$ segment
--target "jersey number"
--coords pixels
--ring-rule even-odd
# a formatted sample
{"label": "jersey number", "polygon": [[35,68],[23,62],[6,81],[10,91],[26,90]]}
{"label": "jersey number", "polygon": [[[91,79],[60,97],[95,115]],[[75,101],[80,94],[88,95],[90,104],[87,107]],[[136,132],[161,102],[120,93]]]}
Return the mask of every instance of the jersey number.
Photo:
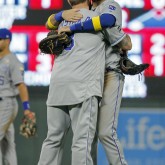
{"label": "jersey number", "polygon": [[74,46],[74,34],[70,36],[71,40],[70,46],[69,44],[65,49],[66,50],[71,50]]}

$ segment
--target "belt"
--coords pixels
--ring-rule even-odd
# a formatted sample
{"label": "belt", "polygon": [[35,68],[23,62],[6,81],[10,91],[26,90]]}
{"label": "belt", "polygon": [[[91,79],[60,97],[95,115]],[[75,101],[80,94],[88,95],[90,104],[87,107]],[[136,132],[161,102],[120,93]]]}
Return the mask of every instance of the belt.
{"label": "belt", "polygon": [[114,71],[116,70],[110,67],[107,67],[106,70],[106,72]]}
{"label": "belt", "polygon": [[122,71],[118,68],[111,68],[110,66],[105,69],[106,71],[106,73],[113,71],[117,72],[118,73],[123,75]]}

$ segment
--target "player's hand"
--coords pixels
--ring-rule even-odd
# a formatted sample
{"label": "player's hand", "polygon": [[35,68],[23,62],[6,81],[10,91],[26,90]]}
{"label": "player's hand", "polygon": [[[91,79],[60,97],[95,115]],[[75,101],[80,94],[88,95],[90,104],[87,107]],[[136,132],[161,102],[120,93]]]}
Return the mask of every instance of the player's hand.
{"label": "player's hand", "polygon": [[63,19],[67,21],[75,22],[81,19],[82,17],[83,19],[83,15],[77,11],[79,11],[79,9],[71,9],[69,10],[64,10],[62,14]]}
{"label": "player's hand", "polygon": [[35,117],[35,113],[30,110],[26,109],[28,110],[24,110],[24,115],[26,115],[30,117],[31,119],[36,120]]}
{"label": "player's hand", "polygon": [[119,50],[120,52],[121,57],[126,57],[128,53],[128,51],[126,50],[121,49]]}
{"label": "player's hand", "polygon": [[31,111],[28,109],[26,110],[24,110],[24,115],[28,115]]}
{"label": "player's hand", "polygon": [[70,27],[68,26],[63,26],[65,27],[61,27],[58,31],[58,34],[61,34],[63,32],[67,33],[71,33]]}
{"label": "player's hand", "polygon": [[21,124],[20,125],[20,134],[27,138],[29,138],[35,136],[37,131],[36,122],[36,120],[35,113],[29,110],[25,110],[26,114],[24,113]]}

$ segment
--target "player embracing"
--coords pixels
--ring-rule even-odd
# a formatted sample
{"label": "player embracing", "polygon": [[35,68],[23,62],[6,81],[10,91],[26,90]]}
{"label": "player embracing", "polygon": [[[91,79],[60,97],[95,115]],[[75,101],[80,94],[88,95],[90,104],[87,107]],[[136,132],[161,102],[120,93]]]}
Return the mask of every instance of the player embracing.
{"label": "player embracing", "polygon": [[[71,36],[72,40],[70,45],[66,46],[62,53],[56,56],[52,71],[47,102],[47,119],[48,129],[47,136],[43,143],[39,160],[38,165],[60,165],[59,160],[61,160],[62,153],[61,146],[62,148],[63,139],[71,125],[73,131],[72,150],[72,165],[94,165],[91,155],[91,148],[93,140],[95,135],[97,122],[97,116],[100,100],[102,96],[104,76],[105,60],[105,44],[103,41],[103,35],[99,31],[94,33],[76,33]],[[97,15],[97,13],[89,10],[87,0],[68,0],[69,4],[74,8],[78,9],[83,16],[81,22],[82,22]],[[72,24],[72,22],[62,21],[59,27]],[[61,19],[61,13],[57,14],[57,19]]]}
{"label": "player embracing", "polygon": [[[124,76],[120,68],[121,53],[125,53],[124,54],[132,48],[131,38],[123,32],[122,27],[122,15],[121,8],[118,3],[113,0],[94,0],[92,9],[96,11],[100,16],[93,18],[95,20],[89,20],[83,23],[83,25],[92,23],[95,31],[102,30],[106,39],[106,52],[105,67],[104,90],[103,94],[102,103],[98,115],[98,130],[97,135],[105,150],[109,164],[114,165],[127,165],[124,155],[122,147],[117,136],[117,132],[118,118],[122,96],[123,89],[124,83]],[[103,29],[107,21],[109,14],[112,22],[115,18],[114,26],[110,28],[108,27]],[[75,32],[79,31],[80,24],[76,24],[76,26],[71,25],[69,28],[71,32]],[[67,26],[59,32],[67,31]],[[84,26],[83,28],[81,24],[82,30],[84,32]],[[88,30],[93,30],[91,26]],[[97,26],[95,25],[97,21]]]}
{"label": "player embracing", "polygon": [[[105,78],[104,89],[101,108],[100,107],[98,118],[98,136],[105,149],[109,164],[116,165],[127,165],[124,156],[122,148],[120,143],[117,137],[117,133],[116,132],[117,128],[118,118],[122,96],[122,94],[124,83],[124,76],[121,71],[119,67],[119,62],[121,58],[121,52],[126,52],[132,48],[132,45],[130,37],[122,31],[122,18],[121,9],[119,5],[115,1],[111,0],[105,0],[107,1],[101,0],[103,1],[95,1],[93,5],[97,8],[95,10],[100,16],[95,17],[82,23],[77,23],[70,26],[65,26],[59,29],[59,33],[64,31],[65,32],[73,32],[94,31],[102,30],[103,26],[105,28],[103,32],[106,39],[106,53]],[[52,24],[57,26],[58,24],[55,16],[51,16],[48,20],[47,25],[48,29],[51,21]],[[75,13],[76,16],[72,16],[74,17],[69,19],[74,21],[78,13]],[[109,28],[109,22],[115,26],[113,27]],[[96,165],[96,158],[95,163]]]}
{"label": "player embracing", "polygon": [[[116,133],[118,122],[118,118],[122,96],[123,89],[124,83],[124,76],[120,66],[120,62],[122,57],[121,54],[125,56],[132,47],[131,39],[128,34],[125,34],[122,29],[122,14],[121,9],[118,3],[113,0],[94,0],[93,3],[92,10],[95,10],[99,15],[83,22],[78,22],[69,26],[64,26],[59,29],[59,33],[64,32],[77,33],[85,32],[98,31],[102,30],[104,34],[106,42],[106,55],[105,68],[104,89],[101,108],[100,107],[98,118],[98,130],[97,135],[99,138],[105,149],[109,164],[114,165],[128,165],[124,157],[123,150],[121,145],[117,136],[117,131]],[[51,15],[48,19],[46,25],[48,29],[56,29],[60,22],[59,15],[64,19],[75,22],[82,17],[78,12],[72,10],[71,14],[69,14],[69,10],[67,11],[63,11],[59,13]],[[133,72],[136,74],[142,72],[147,66],[142,64],[142,69],[140,68],[137,72]],[[132,65],[134,70],[137,65]],[[95,163],[96,165],[96,158]]]}

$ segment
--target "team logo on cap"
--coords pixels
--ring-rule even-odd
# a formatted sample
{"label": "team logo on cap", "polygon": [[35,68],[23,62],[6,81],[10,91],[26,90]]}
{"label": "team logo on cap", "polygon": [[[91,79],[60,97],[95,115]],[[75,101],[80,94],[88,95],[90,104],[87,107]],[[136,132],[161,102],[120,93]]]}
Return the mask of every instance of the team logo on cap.
{"label": "team logo on cap", "polygon": [[111,10],[115,10],[117,8],[115,6],[111,5],[109,5],[109,9]]}

